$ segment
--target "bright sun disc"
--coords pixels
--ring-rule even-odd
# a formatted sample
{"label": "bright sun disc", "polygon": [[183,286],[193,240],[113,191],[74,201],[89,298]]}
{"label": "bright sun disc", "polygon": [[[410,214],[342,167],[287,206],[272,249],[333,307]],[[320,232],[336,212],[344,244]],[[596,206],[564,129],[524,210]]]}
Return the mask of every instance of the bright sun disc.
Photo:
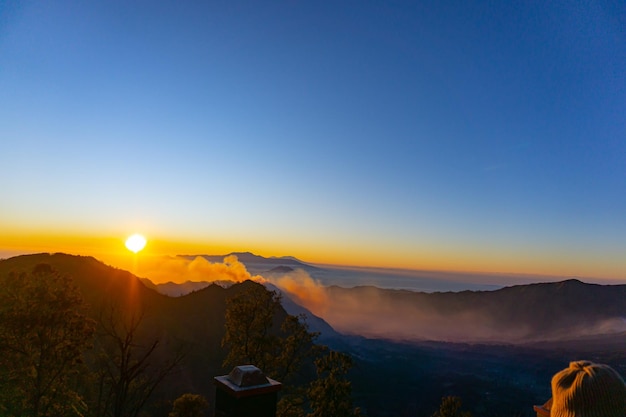
{"label": "bright sun disc", "polygon": [[135,253],[137,253],[142,250],[145,246],[146,244],[146,240],[142,235],[138,234],[134,234],[127,238],[127,239],[125,243],[126,247],[131,251]]}

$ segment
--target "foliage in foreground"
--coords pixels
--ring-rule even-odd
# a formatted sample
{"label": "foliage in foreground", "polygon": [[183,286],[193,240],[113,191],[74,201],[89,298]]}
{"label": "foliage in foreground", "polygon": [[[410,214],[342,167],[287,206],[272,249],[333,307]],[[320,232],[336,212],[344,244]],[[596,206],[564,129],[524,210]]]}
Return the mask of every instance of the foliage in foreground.
{"label": "foliage in foreground", "polygon": [[352,359],[347,355],[339,352],[329,351],[327,355],[318,358],[315,362],[317,370],[318,378],[311,383],[308,391],[308,395],[312,412],[308,414],[308,417],[323,417],[331,415],[337,417],[347,417],[359,415],[359,409],[353,409],[351,383],[346,376],[352,365]]}
{"label": "foliage in foreground", "polygon": [[[98,322],[89,318],[79,290],[69,278],[58,274],[49,264],[41,264],[28,273],[5,273],[0,276],[0,415],[4,417],[90,416],[97,417],[136,417],[145,412],[147,402],[156,387],[180,362],[182,356],[170,357],[171,353],[157,354],[159,339],[151,339],[148,332],[142,330],[144,314],[140,304],[130,303],[138,308],[131,310],[112,304],[110,309],[91,310]],[[224,366],[252,363],[265,371],[267,375],[285,383],[278,406],[278,415],[282,417],[316,417],[324,415],[342,416],[355,415],[351,400],[351,385],[347,377],[352,362],[348,356],[315,344],[317,334],[309,332],[303,317],[296,317],[285,314],[278,294],[258,284],[252,284],[227,302],[225,334],[222,343],[227,355]],[[202,397],[194,397],[189,394],[178,399],[170,413],[170,417],[201,416],[208,406]]]}
{"label": "foliage in foreground", "polygon": [[207,401],[202,395],[188,393],[184,394],[174,401],[172,410],[167,417],[202,417],[206,409],[208,409],[209,405]]}
{"label": "foliage in foreground", "polygon": [[[353,409],[351,395],[351,383],[347,378],[347,374],[352,365],[350,357],[344,354],[332,351],[325,347],[315,345],[317,334],[309,332],[303,317],[298,317],[287,315],[280,325],[274,322],[281,307],[279,294],[260,285],[254,285],[244,292],[235,296],[228,300],[226,314],[226,332],[222,343],[229,351],[224,363],[226,367],[244,364],[254,364],[270,377],[287,383],[277,408],[278,417],[293,417],[352,416],[359,413]],[[295,384],[295,375],[313,358],[318,377],[305,386]]]}
{"label": "foliage in foreground", "polygon": [[7,416],[81,416],[86,410],[86,406],[74,387],[83,351],[90,347],[95,328],[95,322],[87,317],[83,312],[85,306],[78,290],[69,278],[59,275],[48,264],[39,264],[29,273],[13,273],[0,277],[0,285],[3,289],[0,293],[0,414]]}
{"label": "foliage in foreground", "polygon": [[138,417],[157,385],[170,373],[180,360],[180,355],[168,361],[154,356],[160,343],[158,339],[148,341],[145,337],[139,337],[143,316],[141,310],[130,314],[124,309],[113,309],[107,314],[102,314],[97,323],[86,315],[87,308],[77,287],[70,278],[59,274],[48,264],[39,264],[29,272],[0,274],[0,417],[46,417],[51,416],[84,417]]}
{"label": "foliage in foreground", "polygon": [[472,414],[470,412],[461,410],[462,403],[461,398],[454,396],[443,397],[438,411],[437,411],[430,417],[472,417]]}

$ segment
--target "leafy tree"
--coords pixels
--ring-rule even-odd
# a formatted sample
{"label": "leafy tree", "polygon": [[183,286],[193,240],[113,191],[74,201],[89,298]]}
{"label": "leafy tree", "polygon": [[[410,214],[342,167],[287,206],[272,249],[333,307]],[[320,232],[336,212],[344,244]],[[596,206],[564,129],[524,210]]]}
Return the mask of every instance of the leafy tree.
{"label": "leafy tree", "polygon": [[328,416],[341,417],[355,416],[360,414],[359,410],[353,408],[351,396],[351,383],[347,378],[347,374],[352,366],[352,360],[348,355],[330,350],[328,354],[317,359],[315,363],[317,370],[318,378],[311,383],[308,391],[308,395],[312,412],[307,415],[307,417],[324,417]]}
{"label": "leafy tree", "polygon": [[447,396],[442,398],[442,401],[440,405],[439,410],[434,413],[431,417],[472,417],[471,413],[467,411],[461,411],[462,402],[461,398],[453,396]]}
{"label": "leafy tree", "polygon": [[197,394],[185,393],[173,402],[173,410],[169,413],[169,417],[202,417],[202,416],[209,405],[207,401],[203,396]]}
{"label": "leafy tree", "polygon": [[305,360],[312,355],[314,342],[318,334],[309,332],[303,318],[287,315],[281,324],[274,323],[278,313],[282,308],[280,303],[281,297],[276,291],[269,291],[259,284],[255,284],[245,291],[233,297],[227,301],[225,335],[221,344],[229,350],[223,365],[229,367],[245,364],[252,364],[258,367],[267,375],[282,382],[287,381],[299,371]]}
{"label": "leafy tree", "polygon": [[282,381],[287,381],[299,372],[307,359],[312,357],[320,349],[314,343],[319,334],[314,332],[309,332],[305,315],[295,316],[287,315],[281,326],[280,352],[276,360],[276,378]]}
{"label": "leafy tree", "polygon": [[283,394],[277,405],[277,416],[282,417],[305,417],[306,415],[305,409],[307,408],[307,401],[306,388],[301,386],[292,386],[287,392],[283,392]]}
{"label": "leafy tree", "polygon": [[86,411],[86,405],[73,387],[77,371],[82,361],[82,353],[90,347],[96,324],[83,313],[85,306],[77,288],[68,277],[61,276],[49,264],[39,264],[29,273],[11,273],[0,277],[0,414],[7,416],[80,416]]}
{"label": "leafy tree", "polygon": [[[225,367],[247,364],[252,364],[260,368],[267,375],[284,383],[285,388],[277,405],[277,416],[284,417],[352,416],[359,414],[352,409],[351,392],[351,385],[346,376],[351,364],[350,357],[314,344],[318,334],[309,332],[303,317],[286,315],[280,325],[275,322],[282,310],[280,295],[257,284],[227,301],[226,320],[226,332],[221,344],[229,349],[224,363]],[[315,356],[320,356],[315,362],[318,378],[308,386],[295,384],[295,377],[306,363]],[[313,413],[305,414],[310,408]]]}
{"label": "leafy tree", "polygon": [[274,318],[280,307],[280,296],[274,291],[268,291],[260,285],[254,285],[245,291],[227,300],[225,336],[222,341],[222,346],[227,347],[228,352],[223,365],[229,367],[245,364],[253,364],[262,370],[265,374],[275,377],[276,359],[279,352],[279,338],[271,331],[274,326]]}

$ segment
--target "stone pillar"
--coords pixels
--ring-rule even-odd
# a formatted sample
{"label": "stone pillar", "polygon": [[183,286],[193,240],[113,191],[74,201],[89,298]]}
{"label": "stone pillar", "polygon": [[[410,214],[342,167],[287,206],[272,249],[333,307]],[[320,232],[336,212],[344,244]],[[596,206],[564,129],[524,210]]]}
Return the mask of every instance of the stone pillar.
{"label": "stone pillar", "polygon": [[220,376],[214,378],[216,386],[215,417],[276,417],[277,392],[283,387],[281,383],[266,377],[260,369],[252,365],[236,366],[228,375]]}

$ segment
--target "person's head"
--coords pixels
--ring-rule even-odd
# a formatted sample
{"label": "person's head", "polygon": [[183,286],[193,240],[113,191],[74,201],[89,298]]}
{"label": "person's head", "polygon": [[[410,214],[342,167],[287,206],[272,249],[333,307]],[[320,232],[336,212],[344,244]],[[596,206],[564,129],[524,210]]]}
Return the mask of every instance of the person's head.
{"label": "person's head", "polygon": [[626,417],[626,386],[624,381],[616,371],[607,365],[597,364],[587,361],[576,361],[570,363],[569,367],[554,375],[551,382],[552,392],[552,404],[550,410],[550,417]]}

